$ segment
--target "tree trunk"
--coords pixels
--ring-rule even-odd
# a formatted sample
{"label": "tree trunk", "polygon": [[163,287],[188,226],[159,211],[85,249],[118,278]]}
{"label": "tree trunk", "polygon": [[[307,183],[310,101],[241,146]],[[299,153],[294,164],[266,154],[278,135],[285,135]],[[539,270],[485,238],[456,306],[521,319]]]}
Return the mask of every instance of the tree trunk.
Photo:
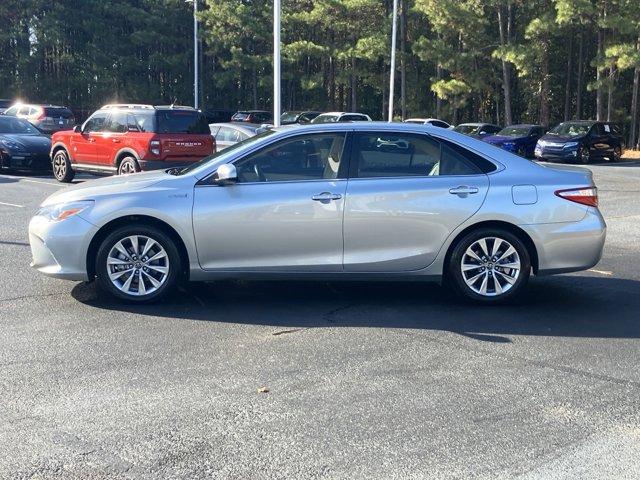
{"label": "tree trunk", "polygon": [[634,71],[634,77],[632,94],[631,115],[631,122],[629,142],[629,148],[637,148],[638,139],[637,135],[638,113],[638,93],[640,81],[640,68],[636,67]]}
{"label": "tree trunk", "polygon": [[400,65],[401,109],[401,117],[403,121],[405,120],[407,115],[406,108],[406,60],[405,56],[406,48],[406,0],[401,0],[400,5],[401,9],[400,22]]}
{"label": "tree trunk", "polygon": [[596,96],[596,120],[602,121],[604,116],[603,92],[602,85],[602,68],[600,64],[604,56],[604,31],[602,28],[598,28],[597,37],[597,52],[596,81],[597,85]]}
{"label": "tree trunk", "polygon": [[609,68],[608,88],[607,105],[607,121],[612,121],[613,106],[614,100],[613,96],[615,73],[616,75],[616,69],[613,63]]}
{"label": "tree trunk", "polygon": [[579,38],[577,80],[576,91],[576,119],[581,119],[582,115],[582,102],[583,86],[584,52],[584,28],[581,26]]}
{"label": "tree trunk", "polygon": [[[502,84],[504,96],[504,117],[505,125],[512,125],[511,94],[511,69],[510,64],[503,59],[502,64],[503,80]],[[510,23],[510,19],[507,19],[507,26],[505,26],[505,22],[503,10],[503,5],[499,4],[497,7],[497,11],[499,27],[500,42],[501,46],[505,47],[510,43],[510,39],[507,34],[508,26]],[[508,10],[508,14],[510,17],[512,10],[510,4]]]}
{"label": "tree trunk", "polygon": [[573,34],[574,32],[570,29],[569,34],[568,57],[566,75],[565,92],[564,115],[564,121],[570,120],[571,93],[571,77],[573,65]]}
{"label": "tree trunk", "polygon": [[545,34],[542,40],[542,45],[541,72],[540,103],[540,124],[548,128],[550,122],[549,87],[549,39],[548,34]]}

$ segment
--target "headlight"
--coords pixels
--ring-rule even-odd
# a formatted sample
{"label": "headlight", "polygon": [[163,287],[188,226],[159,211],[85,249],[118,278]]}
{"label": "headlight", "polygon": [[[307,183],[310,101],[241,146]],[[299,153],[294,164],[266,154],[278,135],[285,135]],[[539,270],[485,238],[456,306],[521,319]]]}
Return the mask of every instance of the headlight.
{"label": "headlight", "polygon": [[572,148],[576,148],[579,146],[579,142],[567,142],[563,147],[563,148],[568,149]]}
{"label": "headlight", "polygon": [[88,200],[86,201],[80,201],[57,204],[40,208],[35,215],[44,217],[51,221],[55,222],[64,220],[70,217],[78,214],[95,204],[93,200]]}
{"label": "headlight", "polygon": [[22,150],[23,146],[20,144],[14,141],[10,140],[0,140],[0,143],[7,148],[13,150]]}

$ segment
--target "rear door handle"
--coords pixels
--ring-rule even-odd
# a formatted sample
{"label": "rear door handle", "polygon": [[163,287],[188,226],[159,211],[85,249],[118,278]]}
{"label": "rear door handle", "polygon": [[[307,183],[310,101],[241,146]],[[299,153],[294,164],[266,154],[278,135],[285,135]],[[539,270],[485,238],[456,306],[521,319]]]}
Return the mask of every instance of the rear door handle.
{"label": "rear door handle", "polygon": [[474,194],[478,193],[479,189],[477,187],[469,186],[457,186],[459,187],[451,188],[449,191],[450,194],[460,195],[461,196],[465,196],[470,194]]}
{"label": "rear door handle", "polygon": [[321,202],[326,203],[333,200],[338,200],[342,198],[342,195],[329,192],[322,192],[322,193],[314,195],[311,198],[312,200]]}

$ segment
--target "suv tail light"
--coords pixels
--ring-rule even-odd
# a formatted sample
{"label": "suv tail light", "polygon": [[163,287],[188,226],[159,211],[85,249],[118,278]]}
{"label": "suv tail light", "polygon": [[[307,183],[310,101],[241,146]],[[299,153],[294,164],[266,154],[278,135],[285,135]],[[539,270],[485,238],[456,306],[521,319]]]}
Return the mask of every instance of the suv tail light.
{"label": "suv tail light", "polygon": [[598,207],[598,198],[597,189],[594,185],[590,187],[585,187],[574,189],[559,190],[555,192],[555,195],[570,201],[589,206]]}
{"label": "suv tail light", "polygon": [[45,118],[45,109],[41,107],[39,107],[38,115],[36,118],[37,120],[41,120]]}
{"label": "suv tail light", "polygon": [[160,155],[161,150],[160,149],[160,141],[158,140],[151,140],[149,146],[150,144],[150,150],[152,154],[156,155]]}

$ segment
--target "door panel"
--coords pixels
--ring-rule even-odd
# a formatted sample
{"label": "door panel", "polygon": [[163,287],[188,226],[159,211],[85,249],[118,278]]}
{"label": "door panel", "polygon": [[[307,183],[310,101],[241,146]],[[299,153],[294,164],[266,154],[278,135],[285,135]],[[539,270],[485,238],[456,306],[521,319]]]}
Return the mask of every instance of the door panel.
{"label": "door panel", "polygon": [[95,163],[96,151],[96,146],[95,144],[96,140],[95,133],[86,132],[88,133],[74,133],[71,140],[72,156],[75,163]]}
{"label": "door panel", "polygon": [[[237,184],[225,186],[196,186],[194,194],[193,223],[199,261],[203,269],[212,270],[216,269],[229,270],[235,269],[289,271],[341,271],[343,250],[342,225],[346,180],[319,180],[304,182],[269,182]],[[312,197],[324,192],[330,192],[340,196],[340,200],[314,201]]]}
{"label": "door panel", "polygon": [[[443,176],[364,179],[354,179],[349,181],[345,210],[344,231],[344,271],[407,271],[425,268],[434,261],[440,249],[452,231],[471,216],[480,208],[488,190],[488,177],[481,174],[476,176],[452,177]],[[465,195],[452,194],[448,191],[461,186],[472,186],[478,188],[478,193]]]}

